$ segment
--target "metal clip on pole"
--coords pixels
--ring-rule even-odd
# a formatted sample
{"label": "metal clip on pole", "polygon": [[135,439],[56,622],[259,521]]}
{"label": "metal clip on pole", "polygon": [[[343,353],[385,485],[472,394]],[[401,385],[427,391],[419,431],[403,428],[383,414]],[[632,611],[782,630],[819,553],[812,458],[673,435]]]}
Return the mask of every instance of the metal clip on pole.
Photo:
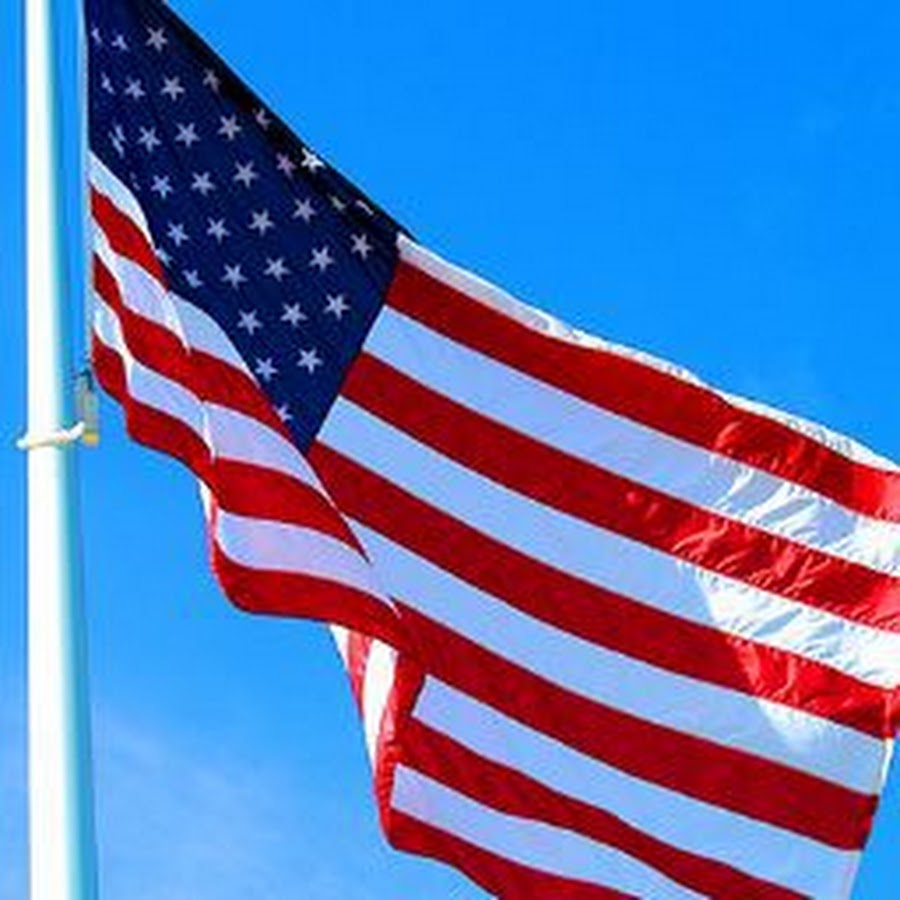
{"label": "metal clip on pole", "polygon": [[76,407],[80,422],[85,427],[80,437],[83,444],[95,448],[100,442],[99,419],[99,401],[93,375],[90,369],[85,369],[78,377],[76,381]]}
{"label": "metal clip on pole", "polygon": [[79,418],[78,423],[71,428],[58,430],[44,434],[27,434],[17,441],[17,447],[24,451],[53,447],[62,448],[79,442],[90,447],[95,447],[100,443],[99,424],[99,402],[94,383],[93,375],[88,369],[78,375],[76,382],[76,407]]}

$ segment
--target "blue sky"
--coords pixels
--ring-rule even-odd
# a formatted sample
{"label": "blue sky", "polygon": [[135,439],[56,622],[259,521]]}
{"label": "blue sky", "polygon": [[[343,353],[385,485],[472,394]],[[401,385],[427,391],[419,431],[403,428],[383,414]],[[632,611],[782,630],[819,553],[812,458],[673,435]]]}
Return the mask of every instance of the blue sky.
{"label": "blue sky", "polygon": [[[633,2],[458,0],[454,3],[256,0],[252,3],[172,2],[299,132],[434,249],[586,329],[677,361],[722,386],[845,430],[886,455],[900,459],[898,412],[900,297],[900,70],[896,50],[900,8],[887,4],[759,0],[753,4]],[[104,898],[156,900],[298,897],[349,900],[422,897],[473,900],[483,895],[444,867],[388,851],[377,830],[360,733],[335,652],[318,626],[245,617],[228,606],[208,574],[198,500],[191,479],[174,464],[125,441],[117,409],[105,401],[103,447],[81,455],[100,851]],[[4,352],[0,356],[0,900],[24,897],[24,461],[11,445],[24,424],[21,70],[19,2],[0,3],[0,281]],[[900,776],[893,777],[855,895],[862,900],[886,900],[900,877]]]}

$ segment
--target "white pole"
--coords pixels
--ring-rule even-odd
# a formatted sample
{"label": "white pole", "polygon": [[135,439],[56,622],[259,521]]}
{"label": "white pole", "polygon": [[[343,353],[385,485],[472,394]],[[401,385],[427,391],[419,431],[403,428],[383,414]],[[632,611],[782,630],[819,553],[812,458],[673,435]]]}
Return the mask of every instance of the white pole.
{"label": "white pole", "polygon": [[28,453],[28,611],[30,900],[95,900],[96,872],[90,781],[89,737],[78,548],[74,514],[74,451],[66,448],[78,429],[64,430],[70,419],[71,380],[60,249],[61,176],[57,148],[53,0],[26,0],[27,163],[28,418],[29,436],[22,444]]}

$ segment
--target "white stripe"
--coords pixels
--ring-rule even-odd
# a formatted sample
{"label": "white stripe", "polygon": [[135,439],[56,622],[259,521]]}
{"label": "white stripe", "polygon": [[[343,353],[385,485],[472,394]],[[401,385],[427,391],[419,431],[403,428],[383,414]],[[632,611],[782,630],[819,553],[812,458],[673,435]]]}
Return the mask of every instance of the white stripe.
{"label": "white stripe", "polygon": [[692,504],[811,547],[895,575],[900,574],[900,525],[853,514],[838,504],[802,486],[680,440],[600,408],[445,337],[388,306],[380,315],[366,340],[365,350],[418,382],[487,417],[504,424],[562,452]]}
{"label": "white stripe", "polygon": [[201,309],[170,292],[169,296],[174,306],[178,323],[187,343],[192,350],[202,352],[219,360],[239,370],[256,381],[240,354],[219,324]]}
{"label": "white stripe", "polygon": [[124,357],[123,362],[132,360],[131,354],[125,343],[118,315],[96,294],[93,319],[93,333],[104,346]]}
{"label": "white stripe", "polygon": [[[215,536],[223,552],[235,562],[246,567],[295,573],[335,581],[384,599],[383,593],[376,586],[371,567],[355,549],[320,532],[284,523],[248,518],[221,509],[215,523]],[[95,322],[95,332],[100,340],[121,357],[126,369],[129,394],[137,401],[180,421],[205,440],[209,434],[209,410],[219,416],[226,412],[220,407],[206,407],[189,391],[135,361],[122,340],[118,318],[104,303],[98,303]]]}
{"label": "white stripe", "polygon": [[[118,282],[125,303],[129,308],[148,319],[171,330],[193,349],[207,353],[249,374],[245,363],[220,325],[200,308],[167,291],[162,284],[141,266],[125,257],[115,254],[101,225],[94,221],[94,247]],[[113,202],[143,233],[152,248],[153,242],[152,235],[139,205],[132,194],[98,158],[92,156],[91,169],[91,180],[97,190]]]}
{"label": "white stripe", "polygon": [[683,562],[638,542],[588,524],[519,495],[436,453],[342,398],[335,403],[320,434],[320,441],[377,473],[431,505],[535,559],[594,584],[652,606],[665,612],[819,661],[884,688],[897,683],[900,668],[900,636],[861,625]]}
{"label": "white stripe", "polygon": [[102,229],[96,225],[94,241],[95,250],[117,283],[124,304],[131,311],[153,323],[167,329],[180,339],[187,349],[202,352],[232,366],[243,374],[253,378],[243,359],[223,329],[203,310],[166,290],[163,285],[140,265],[125,257],[115,253]]}
{"label": "white stripe", "polygon": [[143,232],[149,236],[150,232],[142,208],[131,192],[95,154],[91,153],[89,161],[89,178],[93,187],[108,199]]}
{"label": "white stripe", "polygon": [[398,597],[427,616],[499,656],[568,691],[638,718],[722,745],[746,751],[863,793],[875,793],[881,788],[885,743],[836,723],[787,706],[680,675],[606,649],[529,616],[462,581],[362,525],[352,524],[392,597]]}
{"label": "white stripe", "polygon": [[306,459],[292,443],[273,429],[254,418],[234,409],[207,402],[205,409],[207,414],[204,438],[216,457],[269,469],[292,477],[306,485],[316,489],[326,495],[319,479]]}
{"label": "white stripe", "polygon": [[127,346],[117,314],[98,296],[96,331],[105,344],[116,351],[126,364],[130,392],[140,402],[181,420],[201,438],[216,457],[251,464],[286,474],[326,495],[318,478],[301,452],[282,435],[258,420],[236,410],[216,404],[202,402],[194,393],[135,360]]}
{"label": "white stripe", "polygon": [[345,627],[333,623],[328,626],[345,669],[349,667],[349,641],[350,635],[349,630]]}
{"label": "white stripe", "polygon": [[502,813],[481,804],[405,766],[399,766],[396,771],[392,805],[403,813],[515,863],[558,877],[604,886],[640,897],[651,897],[655,900],[685,900],[702,896],[668,879],[659,872],[617,850],[575,833],[539,822]]}
{"label": "white stripe", "polygon": [[177,383],[160,375],[136,361],[132,355],[123,336],[120,322],[116,314],[97,295],[95,304],[94,333],[100,341],[119,356],[125,369],[128,392],[137,402],[155,409],[183,423],[202,439],[205,433],[205,418],[202,404],[195,395]]}
{"label": "white stripe", "polygon": [[618,345],[576,329],[542,311],[522,302],[488,282],[444,260],[436,254],[420,246],[404,235],[399,235],[398,244],[401,259],[454,289],[503,313],[532,329],[569,342],[615,354],[663,372],[680,380],[700,386],[732,403],[779,422],[840,454],[851,461],[892,472],[899,470],[896,464],[846,436],[801,418],[746,399],[715,391],[687,370],[646,353]]}
{"label": "white stripe", "polygon": [[94,236],[94,251],[106,267],[116,283],[123,303],[127,309],[150,322],[167,330],[187,347],[187,340],[180,323],[176,305],[172,297],[159,282],[142,267],[125,257],[116,254],[105,233],[95,225]]}
{"label": "white stripe", "polygon": [[384,593],[376,586],[371,566],[354,548],[319,531],[290,524],[243,516],[220,510],[215,522],[215,539],[221,549],[230,560],[246,568],[300,575],[329,580],[385,600]]}
{"label": "white stripe", "polygon": [[[188,390],[136,361],[127,347],[117,315],[99,297],[95,310],[95,336],[121,359],[126,371],[128,392],[135,400],[184,423],[206,442],[217,457],[240,460],[280,471],[322,491],[317,478],[300,452],[268,427],[239,412],[213,404],[204,404]],[[388,602],[375,583],[372,567],[356,550],[320,532],[291,525],[235,515],[219,507],[218,515],[211,518],[209,492],[201,483],[201,492],[216,541],[228,558],[244,567],[292,572],[343,584]],[[374,764],[381,718],[392,688],[396,651],[376,640],[372,647],[364,681],[364,715],[367,744]],[[348,632],[334,625],[333,634],[346,666]]]}
{"label": "white stripe", "polygon": [[[128,392],[134,400],[181,422],[203,439],[214,453],[224,459],[230,451],[239,459],[252,455],[257,465],[286,463],[276,435],[264,426],[238,413],[216,405],[205,405],[190,391],[137,362],[131,355],[122,336],[119,320],[111,309],[98,299],[95,315],[95,332],[98,338],[121,358],[126,370]],[[320,532],[282,523],[239,516],[221,509],[215,523],[215,536],[223,552],[235,562],[248,567],[289,572],[335,581],[385,600],[383,593],[377,586],[371,566],[355,549]],[[314,487],[320,487],[311,470],[295,472],[285,464],[281,469]],[[252,454],[240,446],[242,437],[255,442]],[[227,432],[221,445],[215,442]]]}
{"label": "white stripe", "polygon": [[685,796],[621,772],[517,722],[434,679],[429,679],[417,702],[414,717],[469,748],[477,754],[523,774],[564,795],[597,808],[607,810],[634,827],[666,843],[822,900],[845,896],[840,889],[858,861],[859,853],[836,850],[804,837]]}
{"label": "white stripe", "polygon": [[363,722],[367,749],[373,766],[377,765],[378,742],[385,710],[389,701],[393,687],[397,655],[396,650],[380,641],[375,640],[371,644],[366,664],[363,682]]}
{"label": "white stripe", "polygon": [[[363,675],[362,707],[364,734],[368,754],[373,769],[377,769],[379,762],[379,740],[386,710],[391,698],[394,684],[397,656],[396,650],[380,641],[374,639],[371,643]],[[349,651],[350,631],[342,626],[331,624],[329,627],[345,668],[349,675],[350,659]]]}

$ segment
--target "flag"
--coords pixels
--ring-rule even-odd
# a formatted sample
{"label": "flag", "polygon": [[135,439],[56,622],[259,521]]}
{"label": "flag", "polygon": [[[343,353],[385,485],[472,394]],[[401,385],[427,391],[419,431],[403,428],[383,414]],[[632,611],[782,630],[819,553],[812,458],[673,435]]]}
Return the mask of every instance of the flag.
{"label": "flag", "polygon": [[247,611],[319,619],[331,625],[360,708],[382,825],[393,846],[446,861],[501,898],[847,898],[881,790],[894,735],[900,648],[900,472],[842,435],[714,390],[679,368],[577,331],[439,258],[290,131],[176,15],[158,0],[87,0],[94,290],[94,365],[103,387],[123,405],[132,437],[185,462],[201,481],[215,572],[227,597]]}

